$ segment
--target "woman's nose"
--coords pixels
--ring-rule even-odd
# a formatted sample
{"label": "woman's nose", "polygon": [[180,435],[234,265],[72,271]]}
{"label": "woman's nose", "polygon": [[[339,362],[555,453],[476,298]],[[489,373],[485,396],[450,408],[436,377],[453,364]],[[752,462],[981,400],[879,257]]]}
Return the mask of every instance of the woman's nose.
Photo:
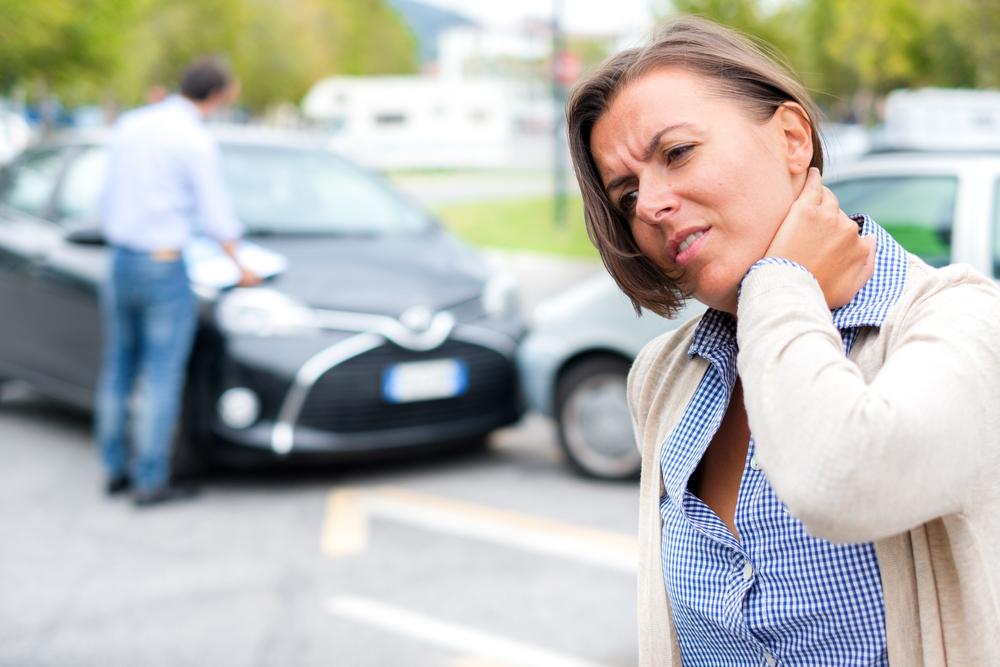
{"label": "woman's nose", "polygon": [[643,221],[650,224],[657,224],[666,221],[678,207],[678,198],[669,185],[663,181],[658,179],[651,181],[640,182],[636,203],[636,215]]}

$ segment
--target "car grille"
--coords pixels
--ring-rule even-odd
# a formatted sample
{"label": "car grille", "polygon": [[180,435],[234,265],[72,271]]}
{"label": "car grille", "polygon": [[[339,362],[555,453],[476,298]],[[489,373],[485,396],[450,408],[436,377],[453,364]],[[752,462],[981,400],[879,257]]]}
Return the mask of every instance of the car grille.
{"label": "car grille", "polygon": [[[389,343],[336,366],[318,380],[308,397],[297,422],[302,426],[343,433],[388,430],[460,421],[510,410],[516,393],[513,363],[497,352],[475,345],[450,340],[433,350],[418,353]],[[463,360],[468,368],[468,389],[458,397],[395,404],[387,401],[382,396],[382,375],[389,366],[399,363],[454,358]]]}

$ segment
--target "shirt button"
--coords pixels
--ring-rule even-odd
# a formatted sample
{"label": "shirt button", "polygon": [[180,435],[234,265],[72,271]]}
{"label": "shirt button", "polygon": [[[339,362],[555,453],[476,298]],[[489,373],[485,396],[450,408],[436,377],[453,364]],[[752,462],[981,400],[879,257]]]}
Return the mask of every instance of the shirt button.
{"label": "shirt button", "polygon": [[743,577],[744,581],[749,581],[753,578],[754,572],[752,565],[749,561],[745,561],[743,572]]}
{"label": "shirt button", "polygon": [[764,658],[767,663],[770,667],[775,667],[777,663],[776,659],[770,652],[764,652]]}
{"label": "shirt button", "polygon": [[756,455],[752,455],[750,461],[750,467],[755,471],[761,470],[761,467],[757,458]]}

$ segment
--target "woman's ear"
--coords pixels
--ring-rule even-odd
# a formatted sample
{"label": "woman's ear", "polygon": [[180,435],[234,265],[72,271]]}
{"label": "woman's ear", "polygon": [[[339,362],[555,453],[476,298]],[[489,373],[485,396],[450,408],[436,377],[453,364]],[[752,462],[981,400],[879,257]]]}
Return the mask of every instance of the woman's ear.
{"label": "woman's ear", "polygon": [[802,106],[795,102],[788,101],[781,104],[775,112],[774,117],[782,134],[784,142],[785,153],[790,173],[796,176],[807,172],[811,164],[814,149],[812,137],[812,126],[805,111]]}

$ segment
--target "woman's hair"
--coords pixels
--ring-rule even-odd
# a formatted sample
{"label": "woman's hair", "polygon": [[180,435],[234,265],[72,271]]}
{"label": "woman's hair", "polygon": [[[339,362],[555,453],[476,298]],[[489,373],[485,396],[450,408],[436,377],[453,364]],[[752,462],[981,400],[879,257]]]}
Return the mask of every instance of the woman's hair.
{"label": "woman's hair", "polygon": [[823,155],[817,128],[819,112],[803,86],[792,74],[782,58],[733,30],[701,18],[685,17],[673,21],[659,29],[647,46],[625,50],[610,58],[595,72],[575,86],[570,95],[566,110],[569,145],[576,174],[582,192],[588,233],[610,274],[629,298],[638,313],[641,306],[663,316],[676,315],[688,295],[681,290],[676,276],[669,276],[639,252],[628,222],[616,206],[609,200],[591,154],[590,142],[593,126],[609,108],[618,93],[631,82],[651,71],[663,67],[674,67],[703,76],[713,84],[716,92],[739,103],[754,117],[765,123],[784,102],[795,102],[804,109],[811,127],[813,154],[811,165],[823,170]]}

